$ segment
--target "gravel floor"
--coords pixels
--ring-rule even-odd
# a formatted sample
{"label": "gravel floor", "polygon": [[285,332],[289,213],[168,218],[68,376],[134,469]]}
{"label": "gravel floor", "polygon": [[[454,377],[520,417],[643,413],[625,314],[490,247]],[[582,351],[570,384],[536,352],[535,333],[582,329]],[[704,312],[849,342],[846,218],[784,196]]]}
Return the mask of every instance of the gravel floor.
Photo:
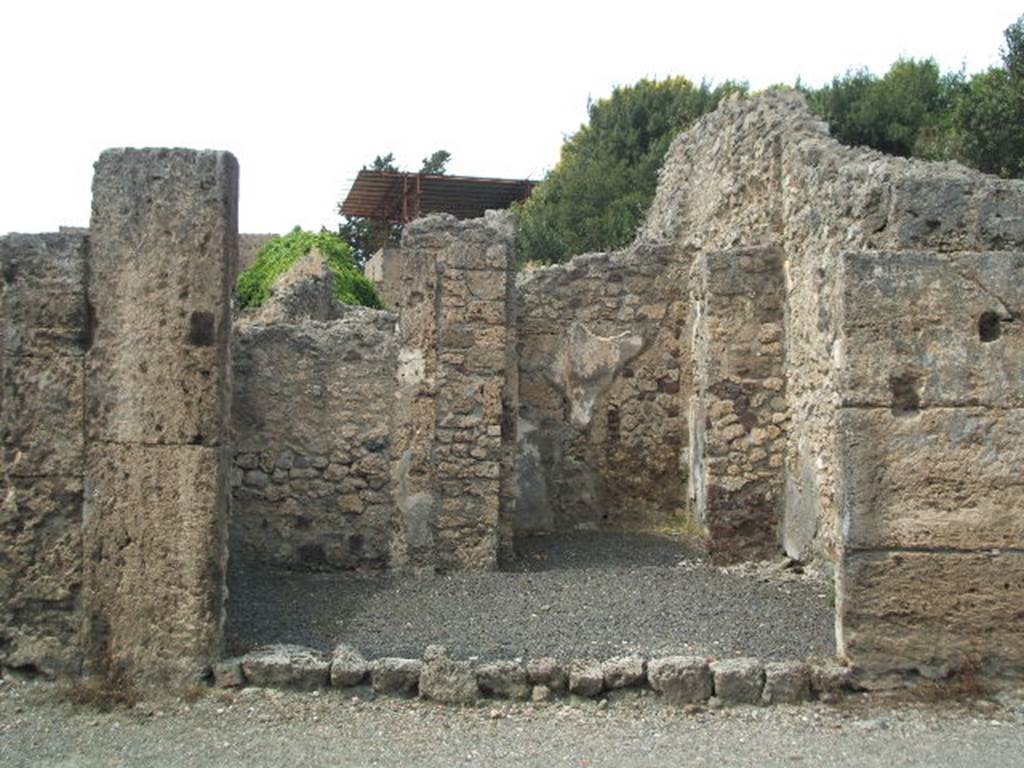
{"label": "gravel floor", "polygon": [[456,766],[590,767],[705,766],[712,768],[764,768],[802,766],[877,768],[916,766],[931,768],[1007,768],[1020,765],[1024,749],[1024,692],[963,705],[905,705],[863,701],[835,707],[814,704],[685,713],[681,708],[663,706],[654,696],[623,692],[603,705],[592,701],[546,705],[488,703],[467,709],[394,699],[369,700],[333,692],[306,694],[257,689],[210,694],[190,703],[174,696],[141,702],[133,709],[104,713],[62,702],[59,687],[0,682],[0,765],[9,768],[148,766],[183,768],[234,766],[277,768],[281,766],[416,766],[420,768],[452,768]]}
{"label": "gravel floor", "polygon": [[440,642],[459,658],[570,657],[607,657],[632,650],[649,656],[684,652],[715,656],[748,655],[775,660],[832,655],[834,647],[831,586],[819,577],[797,576],[773,567],[722,570],[705,566],[671,538],[590,532],[525,540],[518,547],[520,555],[501,572],[420,576],[403,574],[298,574],[235,562],[229,575],[228,652],[236,655],[263,643],[296,643],[328,650],[341,641],[352,644],[369,657],[420,656],[427,645]]}

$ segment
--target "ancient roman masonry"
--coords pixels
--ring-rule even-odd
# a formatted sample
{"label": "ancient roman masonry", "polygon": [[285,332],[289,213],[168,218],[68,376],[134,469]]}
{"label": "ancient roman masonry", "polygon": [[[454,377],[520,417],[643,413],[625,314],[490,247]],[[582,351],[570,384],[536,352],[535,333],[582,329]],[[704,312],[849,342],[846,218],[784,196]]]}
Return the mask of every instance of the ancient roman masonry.
{"label": "ancient roman masonry", "polygon": [[400,250],[383,254],[373,269],[393,313],[340,307],[331,297],[331,277],[314,253],[281,283],[269,305],[232,323],[231,291],[238,260],[236,163],[228,153],[163,150],[109,150],[97,162],[90,229],[2,237],[2,514],[0,518],[0,664],[61,675],[95,673],[150,682],[199,675],[220,657],[226,557],[296,568],[492,569],[517,532],[600,526],[618,529],[688,525],[705,533],[709,556],[719,563],[778,555],[820,559],[834,567],[838,655],[866,675],[941,675],[963,669],[1000,676],[1024,671],[1024,188],[951,165],[907,161],[837,144],[794,94],[732,100],[674,141],[647,221],[632,247],[515,275],[510,220],[499,213],[471,222],[436,216],[408,225]]}

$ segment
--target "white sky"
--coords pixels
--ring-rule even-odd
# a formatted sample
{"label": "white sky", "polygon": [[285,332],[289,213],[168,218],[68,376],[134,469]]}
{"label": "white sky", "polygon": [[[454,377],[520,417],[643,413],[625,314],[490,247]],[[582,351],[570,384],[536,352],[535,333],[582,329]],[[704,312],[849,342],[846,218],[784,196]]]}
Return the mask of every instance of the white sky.
{"label": "white sky", "polygon": [[939,1],[774,2],[518,1],[262,2],[111,0],[6,0],[0,14],[0,231],[39,232],[88,223],[92,164],[102,149],[114,146],[182,146],[231,150],[241,164],[240,225],[243,232],[283,232],[298,224],[308,228],[337,226],[336,207],[359,168],[379,153],[394,152],[402,168],[417,169],[422,158],[439,147],[452,152],[451,174],[538,178],[557,161],[560,144],[585,121],[587,98],[607,96],[615,85],[671,75],[748,80],[754,89],[797,78],[815,86],[852,67],[864,65],[881,74],[898,56],[935,57],[944,69],[981,70],[998,62],[1003,30],[1024,11],[1019,0],[946,3]]}

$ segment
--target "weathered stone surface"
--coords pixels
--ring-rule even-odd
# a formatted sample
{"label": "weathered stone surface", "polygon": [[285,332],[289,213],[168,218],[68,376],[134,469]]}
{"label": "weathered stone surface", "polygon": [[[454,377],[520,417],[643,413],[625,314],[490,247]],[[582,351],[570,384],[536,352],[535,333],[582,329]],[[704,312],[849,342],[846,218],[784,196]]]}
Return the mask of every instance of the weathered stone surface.
{"label": "weathered stone surface", "polygon": [[226,550],[227,481],[225,449],[194,446],[98,444],[91,445],[83,527],[85,560],[86,621],[90,667],[98,671],[108,671],[146,678],[191,678],[218,657],[221,648]]}
{"label": "weathered stone surface", "polygon": [[6,356],[82,356],[90,340],[85,295],[85,265],[89,239],[83,233],[56,233],[36,235],[11,234],[0,238],[0,278],[2,282],[2,296],[0,300],[0,327],[2,331],[2,349]]}
{"label": "weathered stone surface", "polygon": [[599,662],[593,661],[578,660],[571,663],[568,670],[568,688],[571,693],[586,697],[594,697],[601,693],[604,688],[604,675],[603,670]]}
{"label": "weathered stone surface", "polygon": [[89,410],[88,429],[93,439],[121,443],[219,445],[227,433],[228,381],[225,371],[230,324],[229,301],[237,261],[237,162],[229,153],[158,149],[121,149],[104,151],[96,165],[90,238],[89,300],[95,311],[93,342],[88,355],[87,397]]}
{"label": "weathered stone surface", "polygon": [[405,227],[400,254],[399,386],[395,406],[395,501],[400,513],[394,553],[397,564],[446,570],[492,570],[497,565],[499,520],[512,504],[515,489],[513,446],[518,381],[514,362],[515,336],[509,300],[515,267],[511,235],[501,216],[460,222],[450,215],[435,215],[418,220]]}
{"label": "weathered stone surface", "polygon": [[769,662],[764,665],[765,682],[762,696],[765,703],[773,704],[784,703],[799,703],[809,700],[811,695],[810,678],[810,671],[807,665],[801,662]]}
{"label": "weathered stone surface", "polygon": [[605,661],[602,666],[605,690],[613,690],[642,684],[645,678],[645,663],[643,657],[633,655],[614,658]]}
{"label": "weathered stone surface", "polygon": [[4,360],[2,386],[3,408],[1,413],[4,468],[10,476],[82,475],[83,470],[83,430],[82,426],[84,371],[81,357],[53,356],[37,357],[9,356]]}
{"label": "weathered stone surface", "polygon": [[852,669],[835,662],[813,664],[810,669],[811,688],[813,693],[819,696],[837,694],[852,691],[857,689]]}
{"label": "weathered stone surface", "polygon": [[[1024,403],[1024,324],[1018,321],[1024,314],[1024,252],[955,253],[901,252],[844,253],[842,257],[843,285],[839,309],[838,386],[843,404],[882,406],[897,410],[959,406],[1021,407]],[[912,398],[912,408],[901,401]]]}
{"label": "weathered stone surface", "polygon": [[535,703],[541,703],[549,701],[554,698],[554,693],[551,688],[545,685],[536,685],[532,687],[531,696],[531,700]]}
{"label": "weathered stone surface", "polygon": [[516,288],[520,401],[517,458],[519,485],[514,524],[520,530],[558,530],[588,524],[624,526],[669,522],[686,503],[686,466],[680,467],[687,427],[686,401],[690,394],[689,338],[687,307],[689,255],[640,242],[624,251],[577,256],[565,264],[520,272]]}
{"label": "weathered stone surface", "polygon": [[238,556],[294,569],[313,570],[384,566],[389,562],[394,511],[391,488],[391,420],[396,387],[397,349],[394,314],[351,307],[333,322],[242,322],[233,343],[234,402],[232,416],[236,451],[231,528],[232,551]]}
{"label": "weathered stone surface", "polygon": [[713,693],[712,675],[707,662],[703,658],[695,657],[672,656],[647,661],[647,678],[652,689],[662,694],[666,700],[680,704],[701,703],[711,697]]}
{"label": "weathered stone surface", "polygon": [[942,677],[965,666],[986,673],[1001,673],[1024,665],[1024,646],[1020,641],[1024,625],[1024,555],[1019,552],[937,552],[871,552],[849,554],[842,563],[837,600],[839,650],[855,668],[877,673],[892,671],[916,672],[928,677]]}
{"label": "weathered stone surface", "polygon": [[0,505],[0,666],[32,668],[49,675],[60,676],[75,674],[81,667],[81,627],[80,596],[82,577],[82,482],[80,477],[56,477],[42,478],[9,478]]}
{"label": "weathered stone surface", "polygon": [[548,657],[541,658],[529,659],[526,664],[527,677],[529,682],[535,685],[542,685],[547,687],[557,694],[566,690],[567,678],[564,666],[555,659]]}
{"label": "weathered stone surface", "polygon": [[369,675],[370,665],[360,652],[344,643],[336,647],[332,653],[330,672],[330,684],[334,687],[350,687],[359,685],[366,681]]}
{"label": "weathered stone surface", "polygon": [[374,661],[371,665],[371,679],[374,692],[390,694],[414,695],[417,691],[423,664],[419,659],[383,658]]}
{"label": "weathered stone surface", "polygon": [[430,646],[426,650],[419,680],[419,693],[421,697],[442,703],[455,704],[468,704],[477,700],[479,693],[476,675],[470,662],[451,660],[445,648],[438,646]]}
{"label": "weathered stone surface", "polygon": [[764,668],[759,660],[751,658],[738,658],[715,661],[710,666],[714,681],[715,696],[724,704],[756,704],[761,702],[765,678]]}
{"label": "weathered stone surface", "polygon": [[288,688],[307,691],[322,688],[328,685],[330,670],[330,661],[322,654],[314,650],[300,646],[288,645],[274,645],[249,653],[241,659],[241,667],[246,680],[253,685],[267,687]]}
{"label": "weathered stone surface", "polygon": [[838,422],[838,440],[843,482],[842,508],[844,537],[846,550],[890,548],[1014,549],[1024,547],[1024,443],[1024,410],[996,410],[980,408],[926,409],[910,416],[894,414],[888,409],[843,409]]}
{"label": "weathered stone surface", "polygon": [[783,514],[784,460],[787,446],[783,327],[785,294],[781,252],[770,248],[740,248],[700,254],[694,262],[691,277],[694,391],[689,422],[691,496],[695,513],[708,531],[708,550],[714,561],[725,562],[768,557],[778,551],[778,527]]}
{"label": "weathered stone surface", "polygon": [[516,699],[521,700],[529,698],[531,693],[531,687],[527,681],[527,671],[521,663],[510,661],[497,661],[482,664],[477,668],[476,677],[481,690],[486,694],[500,698]]}
{"label": "weathered stone surface", "polygon": [[227,660],[214,664],[212,668],[213,678],[213,685],[217,688],[236,688],[244,686],[246,682],[246,678],[242,666],[242,659],[235,659]]}

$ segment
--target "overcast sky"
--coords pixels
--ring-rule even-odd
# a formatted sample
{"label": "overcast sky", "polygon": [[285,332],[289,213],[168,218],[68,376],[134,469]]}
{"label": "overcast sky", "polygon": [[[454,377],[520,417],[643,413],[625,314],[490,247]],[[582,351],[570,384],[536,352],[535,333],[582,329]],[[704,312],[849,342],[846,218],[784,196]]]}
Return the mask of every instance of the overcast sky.
{"label": "overcast sky", "polygon": [[0,8],[0,231],[39,232],[88,223],[92,164],[102,149],[114,146],[181,146],[231,150],[241,164],[240,225],[245,232],[283,232],[298,224],[308,228],[337,226],[336,207],[359,168],[379,153],[394,152],[401,165],[415,171],[423,157],[439,147],[452,152],[451,173],[537,179],[557,161],[561,141],[585,120],[587,99],[607,96],[615,85],[672,75],[747,80],[754,89],[798,78],[815,86],[852,67],[865,66],[881,74],[898,56],[935,57],[944,69],[981,70],[998,62],[1003,30],[1024,10],[1021,2],[875,2],[650,2],[646,0],[421,2],[219,2],[215,0],[158,2],[7,0]]}

